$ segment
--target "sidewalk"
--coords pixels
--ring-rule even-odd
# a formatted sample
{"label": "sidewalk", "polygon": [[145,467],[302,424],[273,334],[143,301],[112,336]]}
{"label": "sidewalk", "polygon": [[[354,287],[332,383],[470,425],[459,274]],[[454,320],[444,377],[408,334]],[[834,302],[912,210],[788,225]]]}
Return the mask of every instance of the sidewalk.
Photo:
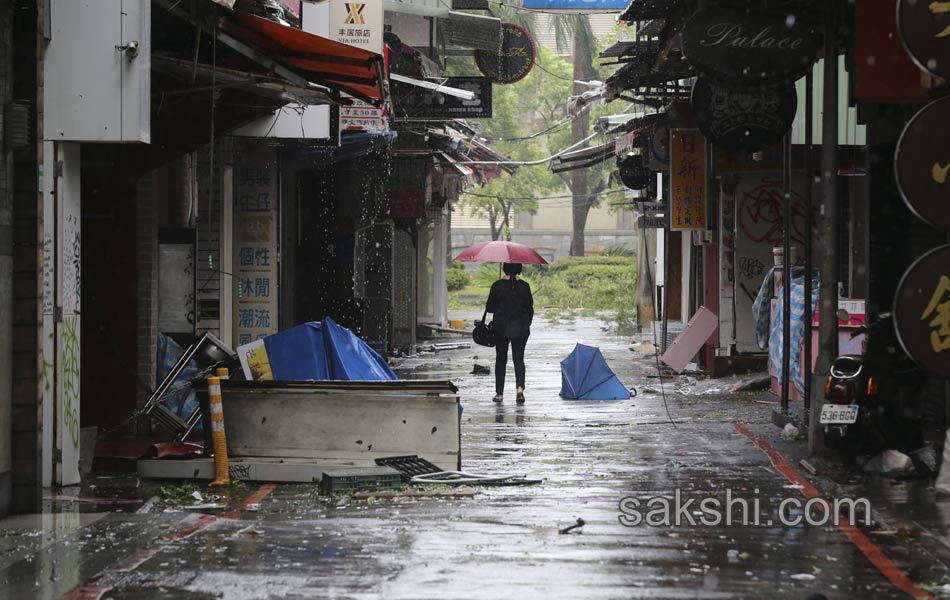
{"label": "sidewalk", "polygon": [[[630,401],[570,401],[561,399],[559,363],[578,341],[599,347],[624,384],[659,390],[659,382],[646,376],[654,369],[628,349],[629,340],[604,331],[607,324],[589,318],[553,324],[538,316],[528,348],[527,405],[515,406],[512,372],[504,405],[491,403],[494,377],[470,375],[474,362],[494,366],[493,350],[477,347],[444,351],[408,359],[402,365],[402,377],[452,378],[459,386],[464,408],[462,424],[463,469],[474,473],[530,475],[546,479],[539,487],[479,488],[474,499],[367,501],[318,498],[311,485],[251,486],[261,510],[203,517],[183,512],[130,512],[139,507],[52,502],[53,513],[41,518],[0,522],[0,584],[10,597],[53,598],[72,592],[71,598],[341,598],[432,599],[797,598],[820,592],[829,598],[907,598],[901,588],[926,598],[919,585],[938,586],[950,581],[948,569],[914,539],[873,534],[875,527],[858,531],[872,546],[861,547],[852,531],[833,526],[682,525],[675,527],[623,526],[620,500],[680,495],[693,500],[692,514],[702,498],[733,496],[760,501],[762,522],[773,517],[783,498],[802,498],[809,481],[795,483],[754,440],[785,454],[801,445],[782,442],[770,420],[771,406],[716,391],[717,382],[702,382],[683,395],[666,382],[666,399],[675,427],[669,422],[662,394],[642,392]],[[99,480],[99,488],[61,492],[109,495],[108,480]],[[581,530],[562,535],[558,531],[580,518],[587,524]],[[129,492],[148,498],[155,486],[147,484]]]}

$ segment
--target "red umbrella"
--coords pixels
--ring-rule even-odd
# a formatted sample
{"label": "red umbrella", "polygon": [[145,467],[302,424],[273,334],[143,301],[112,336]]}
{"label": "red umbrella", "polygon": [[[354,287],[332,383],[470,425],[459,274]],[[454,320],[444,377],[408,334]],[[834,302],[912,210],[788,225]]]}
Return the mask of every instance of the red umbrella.
{"label": "red umbrella", "polygon": [[509,241],[498,240],[494,241],[477,243],[462,251],[454,260],[470,262],[487,262],[533,264],[548,264],[546,260],[530,247]]}

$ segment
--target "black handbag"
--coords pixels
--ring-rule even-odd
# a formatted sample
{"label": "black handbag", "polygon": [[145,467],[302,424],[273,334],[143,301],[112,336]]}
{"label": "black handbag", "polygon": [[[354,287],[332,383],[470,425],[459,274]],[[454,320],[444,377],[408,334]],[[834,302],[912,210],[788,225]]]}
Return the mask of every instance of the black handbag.
{"label": "black handbag", "polygon": [[486,324],[485,320],[487,316],[487,307],[486,310],[483,314],[482,320],[476,320],[472,334],[473,341],[479,345],[489,347],[494,347],[496,342],[493,324]]}

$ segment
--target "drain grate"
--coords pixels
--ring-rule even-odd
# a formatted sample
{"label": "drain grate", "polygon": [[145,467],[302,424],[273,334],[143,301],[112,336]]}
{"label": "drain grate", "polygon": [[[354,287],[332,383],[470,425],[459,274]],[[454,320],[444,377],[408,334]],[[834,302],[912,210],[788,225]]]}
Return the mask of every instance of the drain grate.
{"label": "drain grate", "polygon": [[407,456],[386,457],[374,459],[377,465],[390,467],[398,471],[404,481],[409,482],[414,476],[431,474],[443,472],[442,469],[430,462],[415,455]]}

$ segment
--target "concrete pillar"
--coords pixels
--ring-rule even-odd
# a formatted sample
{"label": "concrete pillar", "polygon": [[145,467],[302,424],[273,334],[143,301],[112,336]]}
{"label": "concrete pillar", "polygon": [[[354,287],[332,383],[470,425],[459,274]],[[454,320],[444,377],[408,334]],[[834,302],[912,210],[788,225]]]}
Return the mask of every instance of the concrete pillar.
{"label": "concrete pillar", "polygon": [[[0,137],[0,223],[0,515],[9,514],[12,498],[12,421],[13,343],[13,222],[13,154]],[[13,3],[0,3],[0,112],[12,101],[13,70]]]}

